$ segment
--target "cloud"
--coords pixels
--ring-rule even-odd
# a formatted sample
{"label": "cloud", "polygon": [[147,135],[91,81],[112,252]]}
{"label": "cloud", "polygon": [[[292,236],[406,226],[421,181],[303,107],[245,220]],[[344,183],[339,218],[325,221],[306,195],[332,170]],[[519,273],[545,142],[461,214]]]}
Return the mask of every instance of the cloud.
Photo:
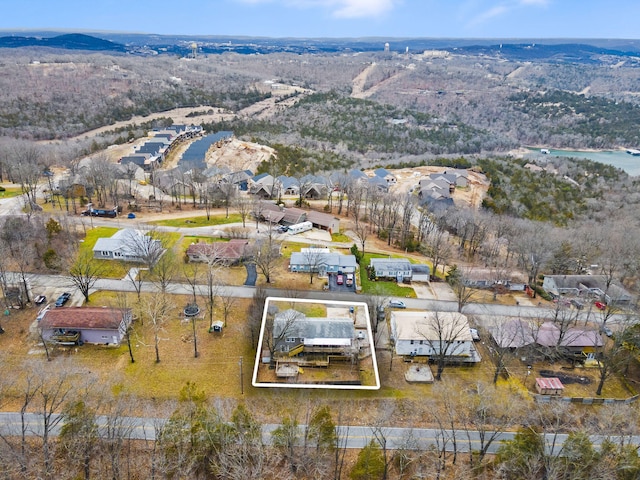
{"label": "cloud", "polygon": [[485,23],[495,18],[505,15],[514,10],[535,7],[546,7],[551,4],[551,0],[506,0],[508,1],[503,1],[491,7],[476,15],[469,23],[471,25],[477,25]]}
{"label": "cloud", "polygon": [[341,18],[358,18],[379,17],[390,11],[403,0],[239,0],[240,2],[249,4],[270,3],[280,4],[286,7],[303,8],[323,8],[329,10],[334,17]]}

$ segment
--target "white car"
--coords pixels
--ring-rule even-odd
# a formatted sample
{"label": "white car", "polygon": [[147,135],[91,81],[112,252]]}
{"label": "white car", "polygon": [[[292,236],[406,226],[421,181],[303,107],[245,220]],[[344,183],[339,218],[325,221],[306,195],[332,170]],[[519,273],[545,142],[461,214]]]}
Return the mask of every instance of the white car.
{"label": "white car", "polygon": [[473,328],[470,328],[470,333],[473,341],[475,342],[480,341],[480,337],[477,329]]}
{"label": "white car", "polygon": [[392,308],[405,309],[406,307],[405,303],[402,301],[396,300],[392,300],[388,302],[388,307]]}

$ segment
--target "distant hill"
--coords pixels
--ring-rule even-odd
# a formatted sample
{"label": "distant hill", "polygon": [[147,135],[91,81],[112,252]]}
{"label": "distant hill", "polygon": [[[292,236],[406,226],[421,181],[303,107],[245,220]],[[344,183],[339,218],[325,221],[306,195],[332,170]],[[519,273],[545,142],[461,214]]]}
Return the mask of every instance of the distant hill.
{"label": "distant hill", "polygon": [[52,37],[10,36],[0,37],[0,48],[39,47],[45,47],[72,50],[107,51],[112,52],[126,52],[126,46],[111,41],[84,34],[73,34],[65,34]]}
{"label": "distant hill", "polygon": [[300,54],[355,52],[382,52],[387,42],[391,52],[402,53],[407,50],[412,53],[419,53],[426,50],[444,50],[459,54],[488,56],[515,61],[542,61],[554,63],[575,63],[588,64],[600,62],[603,57],[623,57],[627,59],[640,56],[640,41],[619,39],[496,39],[424,38],[388,38],[378,37],[356,38],[286,38],[231,36],[200,36],[107,32],[88,32],[91,34],[64,33],[56,31],[18,31],[0,30],[0,44],[0,48],[35,47],[47,47],[74,50],[125,52],[135,55],[171,54],[181,56],[189,56],[192,51],[191,44],[196,42],[200,54],[221,54],[227,52],[242,54],[264,54],[284,52]]}

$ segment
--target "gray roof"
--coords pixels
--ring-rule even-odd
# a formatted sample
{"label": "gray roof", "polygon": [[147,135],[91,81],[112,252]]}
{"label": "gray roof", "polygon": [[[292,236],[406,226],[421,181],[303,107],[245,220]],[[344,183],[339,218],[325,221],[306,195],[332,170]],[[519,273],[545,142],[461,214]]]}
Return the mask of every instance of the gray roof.
{"label": "gray roof", "polygon": [[410,261],[406,259],[396,258],[372,258],[370,261],[370,266],[374,268],[380,267],[384,269],[384,267],[397,270],[402,270],[411,269],[411,265]]}
{"label": "gray roof", "polygon": [[351,267],[356,269],[357,265],[356,259],[354,255],[345,255],[337,253],[327,252],[321,252],[316,255],[302,252],[292,252],[290,259],[290,265],[306,265],[317,266],[321,265],[336,266],[343,268]]}
{"label": "gray roof", "polygon": [[[545,278],[548,277],[554,280],[557,288],[560,289],[599,290],[606,293],[614,300],[623,300],[630,299],[631,295],[626,289],[619,285],[614,283],[610,284],[609,288],[606,287],[607,277],[604,275],[546,275]],[[550,293],[558,294],[558,292],[552,292]]]}
{"label": "gray roof", "polygon": [[[332,339],[355,338],[355,330],[353,320],[349,318],[307,318],[303,313],[290,309],[276,315],[274,319],[274,324],[273,331],[274,337],[278,337],[282,335],[284,329],[286,329],[285,337],[310,338],[323,338]],[[295,319],[290,322],[293,317]]]}
{"label": "gray roof", "polygon": [[117,231],[111,238],[98,238],[92,251],[107,251],[111,252],[120,251],[125,255],[134,256],[140,256],[145,249],[142,246],[150,247],[154,243],[160,243],[159,241],[143,233],[142,231],[128,228]]}
{"label": "gray roof", "polygon": [[388,176],[394,176],[392,173],[387,170],[383,168],[379,168],[375,170],[374,171],[374,175],[378,176],[379,177],[384,178]]}
{"label": "gray roof", "polygon": [[412,273],[417,274],[426,274],[430,275],[430,268],[428,265],[420,264],[413,264],[411,265]]}

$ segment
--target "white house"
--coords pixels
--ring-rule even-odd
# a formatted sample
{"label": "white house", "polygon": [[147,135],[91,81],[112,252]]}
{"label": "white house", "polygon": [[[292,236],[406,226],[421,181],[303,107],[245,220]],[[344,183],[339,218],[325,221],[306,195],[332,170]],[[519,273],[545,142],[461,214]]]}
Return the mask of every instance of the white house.
{"label": "white house", "polygon": [[291,272],[317,272],[319,276],[324,276],[328,273],[354,273],[357,268],[357,262],[354,255],[347,255],[331,252],[325,248],[309,247],[311,248],[302,248],[300,252],[292,252],[290,260],[290,268]]}
{"label": "white house", "polygon": [[409,260],[397,258],[372,258],[370,261],[370,267],[378,278],[392,278],[399,282],[401,282],[406,279],[411,280],[412,276],[412,267]]}
{"label": "white house", "polygon": [[459,363],[478,363],[481,358],[475,347],[466,315],[454,312],[400,311],[392,311],[391,316],[391,334],[395,347],[396,354],[415,357],[420,356],[432,356],[444,351],[449,360]]}
{"label": "white house", "polygon": [[158,259],[164,251],[160,241],[151,237],[138,230],[128,228],[117,231],[111,238],[99,238],[93,248],[93,258],[100,259],[119,260],[137,262],[145,262],[149,259]]}

